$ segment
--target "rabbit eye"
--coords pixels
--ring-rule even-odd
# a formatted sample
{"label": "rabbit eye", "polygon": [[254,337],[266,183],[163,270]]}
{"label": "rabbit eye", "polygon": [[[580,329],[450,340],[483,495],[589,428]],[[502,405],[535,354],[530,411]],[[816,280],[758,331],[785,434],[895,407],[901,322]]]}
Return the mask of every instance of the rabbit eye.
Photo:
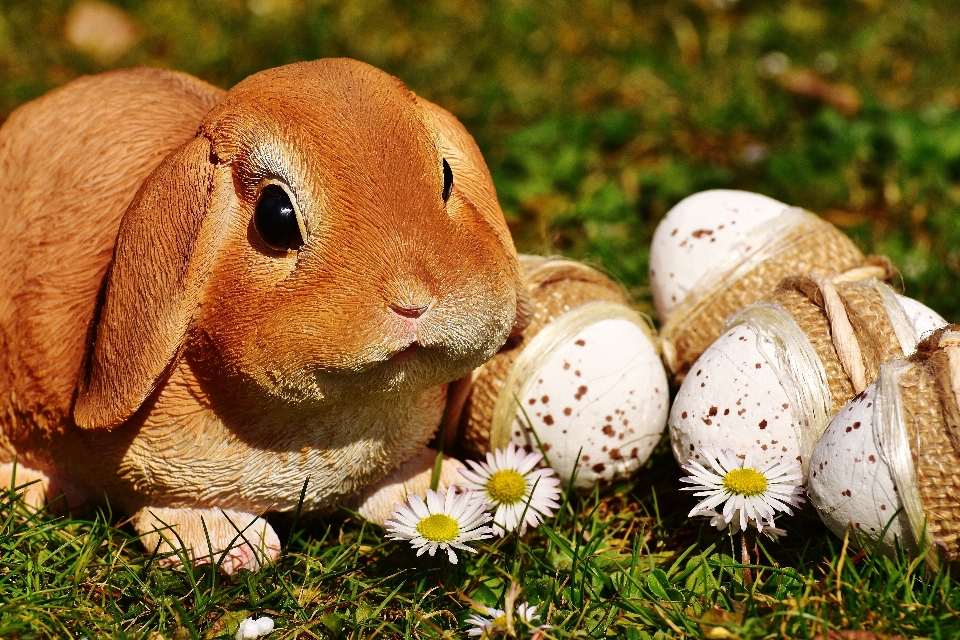
{"label": "rabbit eye", "polygon": [[303,239],[295,210],[286,191],[278,185],[271,184],[264,187],[261,192],[255,208],[254,217],[254,224],[260,238],[272,249],[278,251],[297,250],[305,243]]}
{"label": "rabbit eye", "polygon": [[450,195],[453,184],[453,174],[451,168],[446,159],[442,159],[443,181],[442,198],[445,203]]}

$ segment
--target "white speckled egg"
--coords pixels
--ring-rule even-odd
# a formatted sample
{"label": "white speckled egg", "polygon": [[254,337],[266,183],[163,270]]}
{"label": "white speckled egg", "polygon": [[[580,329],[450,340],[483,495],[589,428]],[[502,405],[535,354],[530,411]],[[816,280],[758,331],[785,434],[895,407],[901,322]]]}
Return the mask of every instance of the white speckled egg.
{"label": "white speckled egg", "polygon": [[[775,305],[756,305],[731,321],[735,324],[709,346],[694,364],[680,388],[671,409],[668,423],[674,457],[682,464],[699,457],[700,446],[728,448],[742,454],[753,444],[761,450],[761,461],[772,460],[782,456],[801,460],[807,473],[807,460],[819,435],[829,422],[833,403],[822,364],[795,320],[785,311]],[[918,335],[946,323],[942,318],[917,301],[896,296]],[[750,320],[736,324],[749,314]]]}
{"label": "white speckled egg", "polygon": [[608,317],[586,325],[556,343],[546,356],[528,368],[518,389],[519,407],[515,402],[509,405],[510,414],[506,421],[509,434],[498,434],[497,418],[491,436],[491,446],[504,446],[504,435],[516,444],[536,450],[538,437],[550,464],[564,482],[569,482],[576,464],[577,474],[574,486],[587,489],[600,482],[628,477],[644,463],[663,434],[669,404],[669,389],[663,365],[649,336],[639,323],[626,317]]}
{"label": "white speckled egg", "polygon": [[760,194],[734,190],[710,190],[688,196],[671,209],[658,225],[652,241],[649,263],[651,288],[657,313],[661,321],[665,321],[675,306],[682,301],[704,275],[710,273],[750,231],[762,223],[791,209],[788,205]]}
{"label": "white speckled egg", "polygon": [[879,436],[875,429],[874,413],[878,386],[873,384],[845,406],[832,421],[814,448],[809,466],[808,495],[824,523],[841,538],[845,536],[849,526],[853,526],[870,539],[877,540],[886,529],[881,545],[886,553],[894,552],[894,540],[903,536],[900,518],[894,516],[900,508],[900,502],[890,470],[877,444]]}
{"label": "white speckled egg", "polygon": [[752,445],[758,446],[758,464],[785,456],[798,458],[800,449],[794,426],[792,401],[781,384],[773,363],[775,346],[770,336],[761,335],[750,325],[740,325],[726,332],[706,350],[696,362],[678,392],[669,416],[670,437],[675,458],[682,464],[692,459],[699,459],[701,446],[732,449],[738,454],[743,453]]}
{"label": "white speckled egg", "polygon": [[941,560],[951,563],[960,562],[960,473],[960,444],[956,433],[960,406],[960,327],[948,325],[926,337],[912,357],[883,364],[878,380],[839,412],[811,454],[809,494],[822,519],[841,538],[852,528],[866,543],[877,543],[888,554],[895,550],[894,537],[898,537],[909,555],[923,555],[929,569],[937,570]]}

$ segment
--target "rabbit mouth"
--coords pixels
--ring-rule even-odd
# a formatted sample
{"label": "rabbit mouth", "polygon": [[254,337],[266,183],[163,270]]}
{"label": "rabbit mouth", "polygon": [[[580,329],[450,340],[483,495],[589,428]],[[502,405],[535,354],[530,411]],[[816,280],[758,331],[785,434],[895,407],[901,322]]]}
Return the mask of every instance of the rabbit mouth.
{"label": "rabbit mouth", "polygon": [[397,362],[405,361],[411,359],[419,351],[420,347],[418,342],[414,341],[411,344],[397,352],[390,357],[390,360]]}

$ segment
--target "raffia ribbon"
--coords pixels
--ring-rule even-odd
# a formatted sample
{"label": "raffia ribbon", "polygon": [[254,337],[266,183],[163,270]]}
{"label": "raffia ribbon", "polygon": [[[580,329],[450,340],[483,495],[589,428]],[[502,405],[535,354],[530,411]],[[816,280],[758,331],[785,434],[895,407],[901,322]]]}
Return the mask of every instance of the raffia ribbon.
{"label": "raffia ribbon", "polygon": [[792,277],[783,281],[772,299],[790,312],[806,333],[820,356],[828,376],[835,411],[878,378],[881,365],[895,358],[902,358],[914,352],[917,337],[909,320],[899,304],[892,289],[882,281],[891,278],[893,270],[886,258],[869,258],[871,263],[839,274]]}

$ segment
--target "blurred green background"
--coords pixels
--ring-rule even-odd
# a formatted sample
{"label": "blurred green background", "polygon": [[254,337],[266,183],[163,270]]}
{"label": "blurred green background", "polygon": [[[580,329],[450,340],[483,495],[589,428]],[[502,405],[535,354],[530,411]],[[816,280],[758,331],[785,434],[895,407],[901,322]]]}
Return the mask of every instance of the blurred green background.
{"label": "blurred green background", "polygon": [[816,211],[848,232],[865,251],[890,255],[901,270],[904,290],[956,321],[960,318],[960,89],[956,85],[960,60],[960,9],[955,0],[580,0],[419,1],[357,0],[339,3],[320,0],[115,0],[111,5],[86,0],[2,0],[0,7],[0,118],[30,99],[81,74],[140,64],[176,68],[227,88],[255,71],[293,61],[343,55],[367,61],[403,79],[413,90],[453,111],[476,137],[493,172],[503,207],[521,251],[562,253],[601,265],[627,285],[641,307],[651,311],[647,272],[648,244],[658,220],[675,202],[699,190],[720,187],[752,190]]}

